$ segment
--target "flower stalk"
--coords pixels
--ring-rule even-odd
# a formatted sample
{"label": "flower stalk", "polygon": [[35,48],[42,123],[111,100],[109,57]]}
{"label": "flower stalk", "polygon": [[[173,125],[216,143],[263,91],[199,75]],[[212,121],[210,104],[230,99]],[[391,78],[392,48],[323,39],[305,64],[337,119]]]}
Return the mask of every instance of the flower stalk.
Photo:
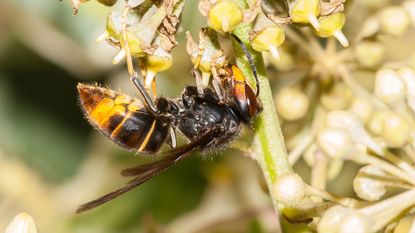
{"label": "flower stalk", "polygon": [[[256,158],[261,168],[270,191],[275,210],[278,212],[279,207],[272,193],[272,186],[278,178],[284,175],[292,173],[292,169],[288,160],[286,148],[276,112],[275,106],[272,93],[269,82],[266,76],[264,62],[261,53],[254,51],[250,49],[250,53],[253,58],[258,74],[260,93],[260,97],[263,107],[263,111],[258,118],[255,125],[256,132],[253,146],[253,150],[256,155]],[[234,46],[236,54],[236,62],[238,66],[251,83],[255,83],[255,80],[245,54],[238,44],[234,41]],[[249,32],[252,28],[247,24],[242,24],[233,32],[246,46],[249,42]]]}

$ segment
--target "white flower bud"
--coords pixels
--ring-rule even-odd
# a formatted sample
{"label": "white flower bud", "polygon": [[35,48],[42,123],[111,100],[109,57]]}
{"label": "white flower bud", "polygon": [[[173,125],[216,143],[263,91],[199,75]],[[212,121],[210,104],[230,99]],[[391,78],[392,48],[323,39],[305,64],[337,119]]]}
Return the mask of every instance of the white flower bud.
{"label": "white flower bud", "polygon": [[415,72],[413,69],[405,67],[398,70],[398,73],[405,84],[407,92],[407,102],[409,106],[415,114]]}
{"label": "white flower bud", "polygon": [[6,229],[5,233],[37,233],[36,226],[33,219],[29,214],[25,213],[21,213],[16,216],[8,226]]}
{"label": "white flower bud", "polygon": [[411,131],[409,125],[405,119],[398,114],[393,112],[389,112],[384,118],[382,124],[382,128],[381,135],[380,135],[384,140],[388,147],[393,147],[398,148],[404,146],[408,141],[409,140]]}
{"label": "white flower bud", "polygon": [[340,221],[339,226],[338,233],[367,233],[371,232],[370,229],[370,220],[366,216],[362,214],[357,211],[351,211],[351,212],[342,217]]}
{"label": "white flower bud", "polygon": [[355,143],[360,143],[365,145],[372,150],[379,154],[382,154],[383,149],[372,139],[366,131],[359,117],[355,114],[351,112],[345,111],[333,111],[328,114],[326,119],[326,123],[328,127],[341,128],[347,131]]}
{"label": "white flower bud", "polygon": [[401,101],[405,98],[405,94],[406,90],[403,80],[399,77],[398,73],[393,70],[389,69],[380,69],[376,74],[375,85],[374,89],[375,95],[386,103],[391,104]]}
{"label": "white flower bud", "polygon": [[317,227],[317,232],[322,233],[337,233],[339,229],[339,224],[341,220],[346,214],[350,212],[351,211],[345,208],[346,207],[341,206],[337,205],[339,206],[334,206],[325,211],[320,220]]}
{"label": "white flower bud", "polygon": [[383,44],[379,42],[373,41],[363,41],[357,45],[355,50],[357,59],[360,64],[365,67],[372,68],[377,66],[383,61],[385,54],[385,50]]}
{"label": "white flower bud", "polygon": [[280,90],[276,96],[276,105],[278,114],[284,119],[292,121],[297,120],[303,117],[307,112],[309,105],[309,100],[305,94],[297,89],[288,87],[285,87]]}
{"label": "white flower bud", "polygon": [[368,165],[361,168],[355,178],[353,182],[353,187],[356,194],[361,198],[368,201],[376,201],[380,199],[386,192],[386,188],[384,183],[379,179],[386,175],[384,171],[379,168],[372,165]]}
{"label": "white flower bud", "polygon": [[293,206],[299,203],[305,196],[305,185],[303,181],[299,175],[295,174],[289,174],[279,177],[273,185],[273,193],[278,201],[285,205],[289,206]]}
{"label": "white flower bud", "polygon": [[406,33],[410,25],[410,19],[408,15],[408,14],[403,7],[399,6],[392,6],[394,7],[390,7],[386,8],[380,12],[379,17],[380,17],[381,29],[386,34],[399,37]]}
{"label": "white flower bud", "polygon": [[366,99],[357,97],[357,99],[356,97],[352,103],[352,106],[350,107],[350,111],[360,117],[361,121],[365,124],[369,121],[372,115],[373,111],[373,107],[371,103],[371,102]]}
{"label": "white flower bud", "polygon": [[328,93],[324,93],[320,98],[320,101],[325,108],[329,110],[340,110],[348,108],[351,104],[353,100],[353,93],[351,89],[349,87],[342,83],[337,83],[332,87]]}
{"label": "white flower bud", "polygon": [[381,111],[375,111],[370,119],[370,120],[368,123],[368,128],[372,134],[376,136],[380,136],[382,132],[382,126],[384,118],[387,116],[388,112],[389,111],[385,111],[379,110]]}
{"label": "white flower bud", "polygon": [[365,22],[363,23],[360,35],[361,38],[365,38],[370,37],[374,35],[379,32],[380,28],[380,21],[378,17],[376,17],[372,16],[372,17],[367,18]]}
{"label": "white flower bud", "polygon": [[294,68],[295,67],[295,63],[294,58],[292,54],[282,47],[283,48],[279,49],[280,58],[279,59],[275,59],[272,55],[268,53],[264,54],[264,58],[267,64],[271,63],[274,66],[280,71],[285,72],[283,71],[288,71]]}
{"label": "white flower bud", "polygon": [[338,128],[325,128],[318,133],[317,138],[317,143],[322,150],[329,156],[336,159],[343,159],[355,152],[354,148],[354,144],[349,134],[345,130]]}

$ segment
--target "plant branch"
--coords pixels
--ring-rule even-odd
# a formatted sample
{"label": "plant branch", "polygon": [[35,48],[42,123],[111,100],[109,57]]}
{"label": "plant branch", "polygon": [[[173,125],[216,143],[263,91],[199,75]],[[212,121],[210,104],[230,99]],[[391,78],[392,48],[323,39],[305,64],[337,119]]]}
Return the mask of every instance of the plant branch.
{"label": "plant branch", "polygon": [[[278,177],[293,172],[287,158],[287,152],[285,147],[284,140],[281,130],[276,112],[272,93],[269,82],[266,76],[265,67],[261,53],[251,50],[249,46],[249,33],[251,26],[247,24],[242,24],[233,32],[248,48],[258,72],[260,90],[260,97],[263,107],[263,111],[257,119],[255,126],[256,132],[254,142],[253,150],[264,175],[272,197],[272,186]],[[245,55],[240,47],[238,43],[234,43],[237,64],[247,78],[250,83],[254,83],[255,80]],[[277,212],[279,208],[275,198],[272,198],[274,207]]]}

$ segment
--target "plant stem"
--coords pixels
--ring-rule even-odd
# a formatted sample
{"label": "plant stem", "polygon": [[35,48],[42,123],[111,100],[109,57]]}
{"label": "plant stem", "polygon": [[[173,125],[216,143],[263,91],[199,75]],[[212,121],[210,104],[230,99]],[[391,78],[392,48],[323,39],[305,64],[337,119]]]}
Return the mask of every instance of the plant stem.
{"label": "plant stem", "polygon": [[[238,27],[233,33],[247,46],[254,61],[254,63],[257,69],[260,89],[260,96],[259,96],[263,106],[263,111],[257,118],[255,126],[256,132],[253,147],[254,153],[263,173],[270,191],[275,210],[278,212],[279,208],[278,204],[272,192],[272,186],[278,177],[292,172],[292,169],[289,163],[283,137],[277,116],[271,88],[265,72],[265,67],[261,53],[251,50],[249,44],[249,32],[251,29],[251,25],[243,24]],[[244,53],[238,44],[234,41],[234,45],[236,56],[236,62],[239,67],[247,78],[250,83],[256,82],[246,57]]]}

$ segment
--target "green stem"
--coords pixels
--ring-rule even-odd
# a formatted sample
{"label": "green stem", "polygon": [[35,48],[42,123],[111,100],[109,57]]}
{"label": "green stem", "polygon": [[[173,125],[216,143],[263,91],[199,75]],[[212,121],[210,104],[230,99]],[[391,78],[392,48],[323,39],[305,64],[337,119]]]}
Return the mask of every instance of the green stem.
{"label": "green stem", "polygon": [[[254,142],[253,151],[265,177],[268,187],[270,191],[275,210],[278,212],[279,208],[278,204],[273,196],[272,186],[278,177],[292,172],[292,169],[288,161],[287,152],[285,147],[284,140],[279,123],[277,115],[270,85],[266,75],[265,67],[261,53],[251,50],[249,44],[249,33],[252,27],[251,25],[246,24],[242,24],[233,32],[248,48],[253,59],[258,72],[260,91],[260,96],[259,96],[263,106],[263,111],[257,118],[255,126],[256,132]],[[236,56],[236,62],[239,67],[247,78],[250,83],[256,82],[248,62],[246,56],[238,44],[234,41],[234,45]]]}

